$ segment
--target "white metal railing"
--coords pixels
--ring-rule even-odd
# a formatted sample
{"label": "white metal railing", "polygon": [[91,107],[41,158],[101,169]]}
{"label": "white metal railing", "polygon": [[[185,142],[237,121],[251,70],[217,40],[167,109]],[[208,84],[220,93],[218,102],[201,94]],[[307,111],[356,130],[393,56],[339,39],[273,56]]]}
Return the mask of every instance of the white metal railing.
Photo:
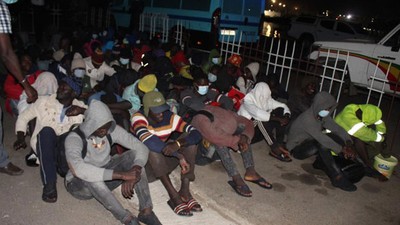
{"label": "white metal railing", "polygon": [[[222,55],[224,59],[224,63],[226,63],[229,56],[235,54],[240,55],[241,49],[242,33],[239,34],[239,35],[235,33],[236,34],[230,35],[221,34],[221,57]],[[237,42],[235,41],[238,40]]]}
{"label": "white metal railing", "polygon": [[367,103],[369,103],[370,102],[371,96],[373,93],[377,93],[379,97],[378,104],[379,107],[380,105],[383,97],[385,93],[385,91],[384,90],[386,85],[389,85],[388,78],[389,71],[390,71],[392,67],[392,63],[391,62],[389,63],[387,71],[385,75],[385,78],[381,78],[377,77],[377,73],[379,68],[379,66],[381,63],[381,59],[378,59],[377,63],[376,63],[373,75],[369,77],[370,83],[370,87],[369,85],[368,90]]}
{"label": "white metal railing", "polygon": [[284,40],[273,38],[271,38],[269,43],[270,47],[268,54],[268,60],[265,62],[266,66],[266,70],[265,75],[272,73],[279,73],[279,82],[285,81],[285,91],[288,91],[292,68],[294,59],[295,49],[295,41],[293,44],[293,48],[289,49],[290,44],[288,40]]}
{"label": "white metal railing", "polygon": [[[245,46],[242,44],[244,34],[240,33],[236,33],[231,35],[221,35],[221,47],[220,52],[226,63],[227,59],[233,54],[241,55],[245,62],[247,57],[259,62],[261,66],[265,68],[265,75],[272,73],[278,74],[281,83],[282,81],[286,91],[288,90],[293,72],[296,68],[293,67],[295,61],[306,63],[303,60],[295,57],[301,57],[299,53],[301,49],[296,49],[297,44],[295,41],[291,42],[287,40],[272,38],[268,39],[266,45],[266,53],[263,52],[267,57],[258,58],[250,55],[243,55]],[[351,91],[352,86],[348,66],[350,56],[350,52],[332,48],[324,49],[323,55],[319,50],[316,62],[307,61],[308,64],[313,64],[312,71],[308,68],[307,74],[311,74],[320,78],[320,91],[324,90],[332,94],[339,101],[344,90]],[[390,84],[387,78],[393,64],[389,63],[385,78],[378,77],[377,72],[382,60],[378,60],[374,73],[369,79],[368,94],[365,102],[369,104],[372,94],[376,98],[377,94],[379,100],[377,104],[379,107],[385,92],[385,88],[389,85],[395,86],[397,84]],[[400,82],[398,88],[400,88]]]}
{"label": "white metal railing", "polygon": [[[184,28],[188,29],[187,24],[184,20],[175,20],[170,18],[165,14],[158,14],[144,13],[140,15],[139,30],[142,32],[149,32],[150,38],[157,36],[159,37],[160,41],[164,42],[168,42],[172,39],[177,43],[181,45],[184,43]],[[171,38],[170,35],[174,35]]]}
{"label": "white metal railing", "polygon": [[[245,44],[241,43],[243,39],[242,33],[234,35],[221,36],[221,56],[225,58],[225,62],[233,54],[237,54],[241,56],[244,62],[248,63],[256,61],[260,63],[260,73],[265,71],[265,75],[272,73],[278,74],[281,83],[285,88],[286,92],[289,88],[295,87],[290,82],[295,79],[292,76],[296,74],[296,82],[299,75],[311,75],[319,79],[320,85],[320,90],[326,91],[332,94],[339,103],[345,90],[352,92],[352,85],[348,67],[351,56],[350,52],[332,48],[326,48],[317,50],[316,60],[312,60],[308,57],[304,58],[303,47],[299,48],[299,46],[296,42],[290,43],[286,40],[275,39],[273,38],[264,40],[264,45],[257,44],[255,50],[253,45],[248,50]],[[366,94],[357,96],[357,103],[374,104],[386,111],[386,118],[389,122],[395,120],[392,129],[394,128],[393,137],[390,147],[392,149],[397,145],[398,140],[394,137],[397,137],[400,131],[400,120],[396,111],[395,107],[399,107],[396,99],[399,95],[400,85],[400,81],[391,81],[388,76],[390,72],[399,70],[390,62],[378,59],[375,66],[370,65],[368,69],[370,75],[365,74],[368,78],[368,83],[366,84],[367,92],[357,89]]]}

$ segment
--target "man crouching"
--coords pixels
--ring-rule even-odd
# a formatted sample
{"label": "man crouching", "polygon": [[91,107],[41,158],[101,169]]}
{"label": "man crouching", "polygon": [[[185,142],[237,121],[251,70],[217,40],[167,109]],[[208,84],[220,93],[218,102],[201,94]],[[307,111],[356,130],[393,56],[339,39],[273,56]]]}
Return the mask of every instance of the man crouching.
{"label": "man crouching", "polygon": [[[66,176],[66,180],[65,185],[68,192],[78,199],[89,199],[94,197],[114,215],[114,217],[124,224],[134,225],[139,224],[138,220],[146,224],[161,224],[152,210],[152,202],[149,190],[146,174],[143,168],[147,161],[149,151],[146,146],[132,135],[116,124],[109,109],[102,102],[93,100],[85,114],[85,121],[77,128],[84,134],[85,140],[82,139],[78,133],[72,132],[68,135],[65,141],[65,147],[66,157],[70,170]],[[139,201],[140,212],[137,219],[130,211],[125,209],[111,191],[120,185],[123,197],[130,199],[133,196],[135,188]],[[129,150],[120,155],[110,156],[110,152],[112,143],[117,143],[129,149]],[[86,143],[86,149],[82,144]],[[81,153],[86,151],[86,155]]]}

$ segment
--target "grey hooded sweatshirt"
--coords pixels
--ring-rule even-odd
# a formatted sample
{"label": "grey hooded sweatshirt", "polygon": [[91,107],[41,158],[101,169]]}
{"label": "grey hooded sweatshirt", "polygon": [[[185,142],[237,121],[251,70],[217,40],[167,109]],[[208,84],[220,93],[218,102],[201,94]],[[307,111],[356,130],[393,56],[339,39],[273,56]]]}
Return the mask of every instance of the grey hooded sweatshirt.
{"label": "grey hooded sweatshirt", "polygon": [[113,143],[117,143],[135,152],[134,165],[144,167],[147,161],[149,151],[146,146],[131,134],[116,124],[108,107],[103,103],[101,101],[93,100],[89,106],[85,113],[85,120],[79,127],[86,137],[87,145],[87,154],[83,159],[82,156],[83,142],[79,135],[72,131],[67,137],[65,141],[65,146],[66,158],[70,168],[70,170],[67,175],[67,180],[71,179],[74,176],[72,174],[81,179],[90,182],[96,182],[112,180],[113,170],[103,168],[111,159],[110,153],[111,147],[106,136],[102,138],[91,135],[99,128],[112,120],[112,125],[109,131]]}
{"label": "grey hooded sweatshirt", "polygon": [[[344,129],[334,122],[331,115],[337,106],[337,103],[333,96],[326,92],[319,92],[315,96],[311,107],[301,114],[299,116],[293,123],[289,130],[288,139],[286,146],[289,151],[299,145],[304,141],[313,139],[317,141],[325,148],[332,150],[336,153],[342,152],[342,146],[333,140],[323,132],[324,129],[328,129],[333,133],[339,136],[344,142],[351,141],[351,138]],[[326,109],[330,109],[329,115],[323,118],[318,117],[318,113],[322,110]]]}

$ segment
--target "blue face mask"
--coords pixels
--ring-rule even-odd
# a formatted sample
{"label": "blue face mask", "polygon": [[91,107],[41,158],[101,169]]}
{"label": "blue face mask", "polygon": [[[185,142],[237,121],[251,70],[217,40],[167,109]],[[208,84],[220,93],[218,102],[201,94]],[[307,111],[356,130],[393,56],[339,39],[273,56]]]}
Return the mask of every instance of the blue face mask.
{"label": "blue face mask", "polygon": [[198,86],[198,90],[197,91],[200,95],[204,95],[207,94],[209,87],[210,86]]}
{"label": "blue face mask", "polygon": [[216,75],[212,73],[208,73],[208,78],[209,82],[213,83],[214,82],[217,80],[217,76]]}
{"label": "blue face mask", "polygon": [[215,64],[220,64],[220,58],[212,58],[212,63]]}
{"label": "blue face mask", "polygon": [[12,4],[17,2],[19,0],[3,0],[3,2],[5,2],[7,4]]}
{"label": "blue face mask", "polygon": [[128,59],[120,58],[120,60],[119,60],[122,65],[127,65],[128,64],[130,60]]}
{"label": "blue face mask", "polygon": [[331,111],[325,110],[321,110],[318,114],[319,116],[323,118],[324,117],[328,116],[330,112]]}
{"label": "blue face mask", "polygon": [[74,72],[75,77],[80,78],[81,78],[85,75],[86,71],[82,69],[75,69]]}

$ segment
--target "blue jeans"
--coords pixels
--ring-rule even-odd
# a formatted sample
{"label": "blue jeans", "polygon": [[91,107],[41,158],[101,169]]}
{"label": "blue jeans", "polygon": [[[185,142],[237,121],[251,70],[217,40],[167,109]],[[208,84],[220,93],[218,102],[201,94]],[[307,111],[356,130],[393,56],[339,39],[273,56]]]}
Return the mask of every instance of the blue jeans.
{"label": "blue jeans", "polygon": [[[239,174],[236,165],[231,156],[230,149],[227,147],[217,147],[216,150],[220,158],[222,163],[226,170],[229,176],[232,177]],[[254,162],[252,152],[251,146],[249,144],[249,149],[246,151],[241,153],[242,158],[245,169],[247,169],[254,166]]]}
{"label": "blue jeans", "polygon": [[2,114],[2,110],[0,105],[0,108],[0,141],[0,167],[4,167],[8,165],[9,161],[10,162],[8,158],[8,154],[4,147],[3,140],[3,129]]}
{"label": "blue jeans", "polygon": [[[112,191],[122,183],[122,180],[116,180],[96,182],[88,182],[75,177],[65,182],[65,185],[68,192],[75,197],[82,200],[94,198],[100,202],[103,206],[113,214],[115,218],[124,223],[132,214],[129,210],[125,209],[114,195]],[[140,181],[135,186],[135,191],[139,201],[139,210],[153,207],[146,174],[145,170],[143,167]],[[126,171],[132,168],[134,160],[135,154],[133,151],[127,151],[120,155],[114,155],[109,162],[103,167],[107,169],[112,169],[116,171]]]}

